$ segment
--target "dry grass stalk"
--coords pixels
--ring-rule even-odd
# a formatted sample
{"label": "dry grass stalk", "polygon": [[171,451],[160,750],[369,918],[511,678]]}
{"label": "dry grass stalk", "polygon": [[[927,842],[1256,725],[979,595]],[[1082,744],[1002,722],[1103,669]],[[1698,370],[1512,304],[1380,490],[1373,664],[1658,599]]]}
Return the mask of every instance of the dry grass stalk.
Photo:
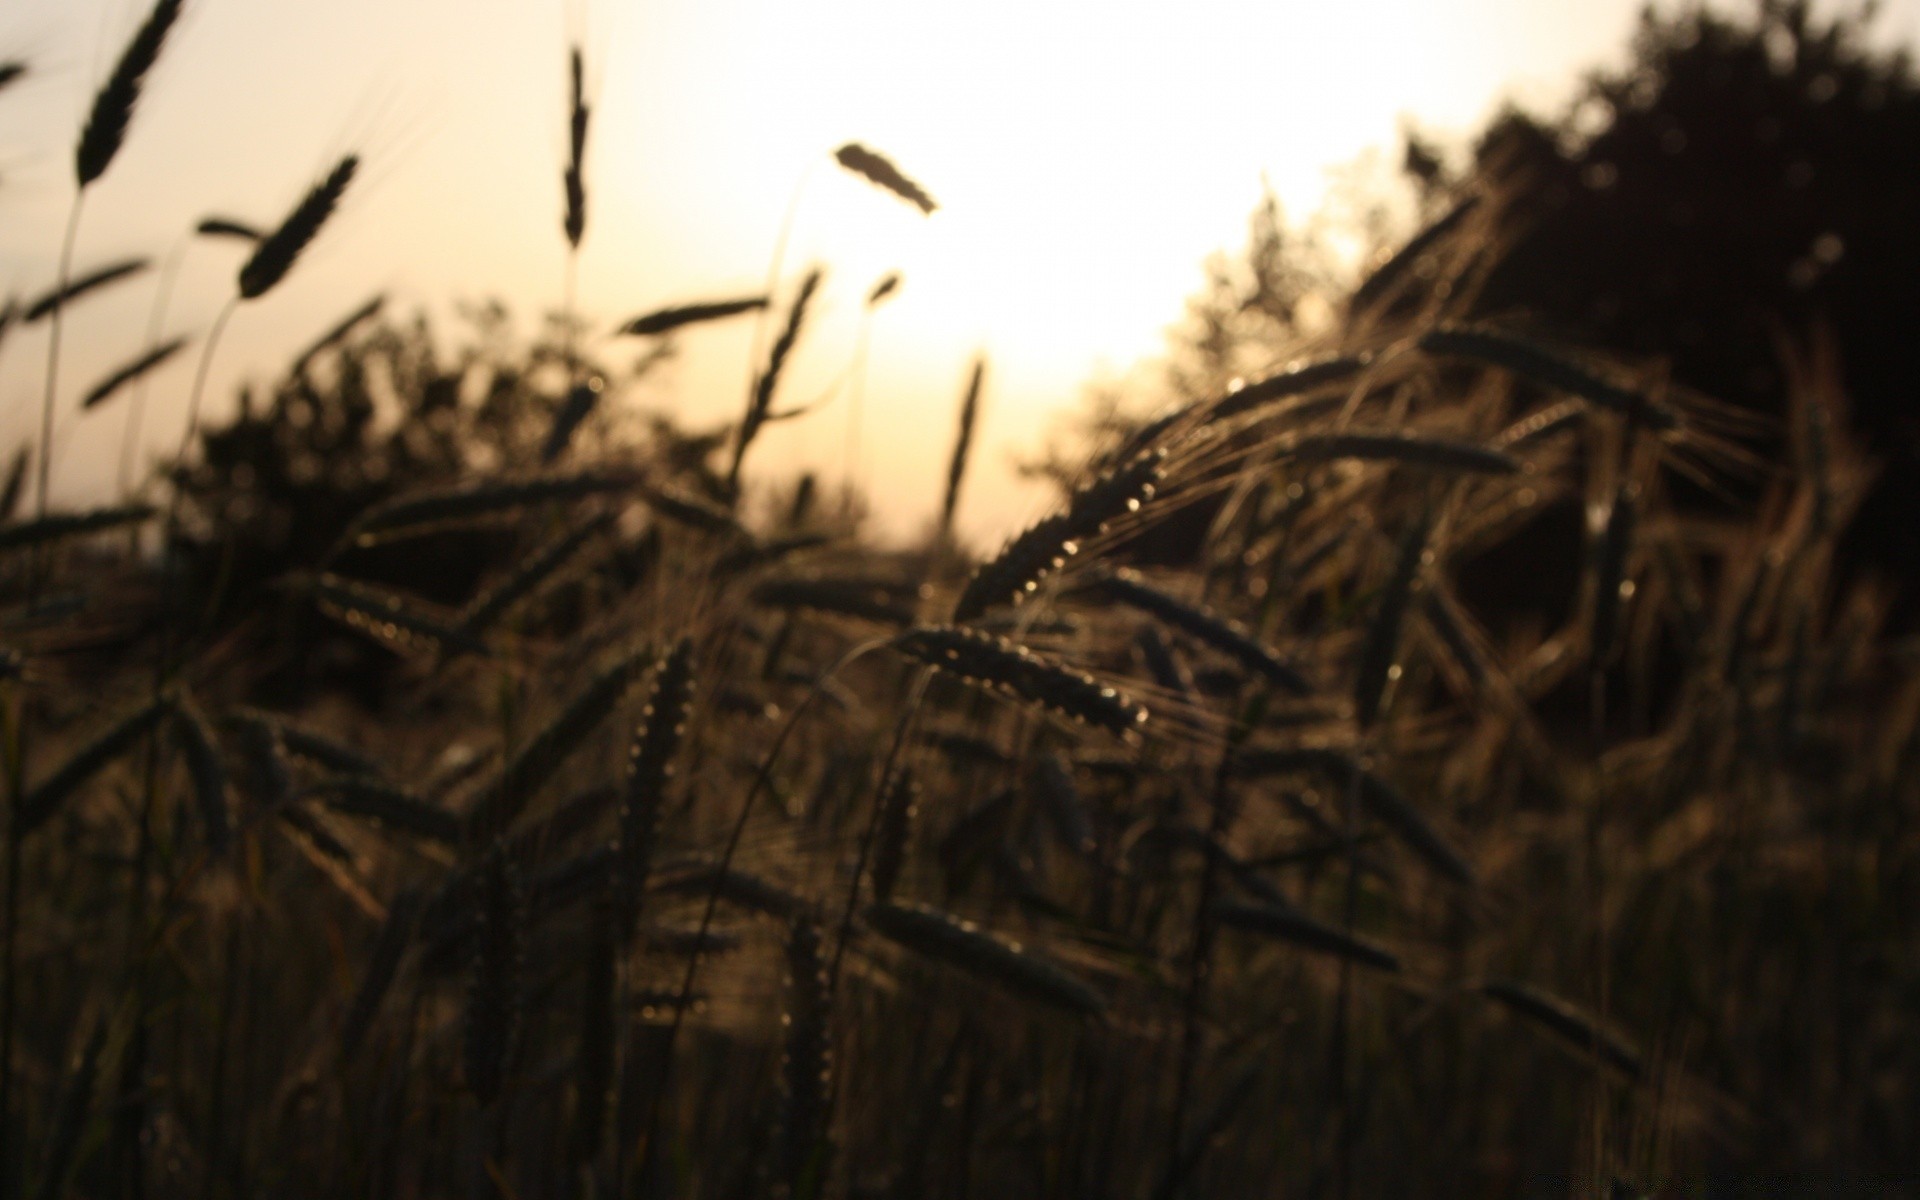
{"label": "dry grass stalk", "polygon": [[930,626],[912,629],[892,643],[895,649],[908,657],[998,693],[1038,705],[1060,715],[1106,730],[1123,738],[1133,737],[1148,718],[1148,711],[1117,690],[1098,682],[1093,677],[1045,658],[1013,642],[982,631],[955,627]]}
{"label": "dry grass stalk", "polygon": [[157,725],[170,709],[167,700],[156,698],[123,716],[76,752],[20,798],[14,813],[14,836],[23,837],[44,823],[76,792],[96,775],[128,752],[140,738]]}
{"label": "dry grass stalk", "polygon": [[[1139,573],[1123,567],[1103,574],[1092,583],[1089,589],[1142,612],[1228,656],[1277,687],[1296,695],[1310,695],[1312,686],[1299,671],[1251,635],[1244,627],[1199,604],[1191,604],[1150,585]],[[1155,652],[1148,652],[1151,663]]]}
{"label": "dry grass stalk", "polygon": [[1416,234],[1368,275],[1352,292],[1349,301],[1349,311],[1357,311],[1371,307],[1377,302],[1398,291],[1410,269],[1429,251],[1452,235],[1481,206],[1482,200],[1478,194],[1469,194]]}
{"label": "dry grass stalk", "polygon": [[314,186],[277,229],[259,241],[254,253],[242,267],[238,276],[239,297],[249,300],[263,296],[282,280],[334,211],[358,168],[358,156],[348,155],[324,178]]}
{"label": "dry grass stalk", "polygon": [[146,77],[156,62],[170,30],[184,8],[183,0],[158,0],[145,21],[127,45],[115,67],[96,96],[74,152],[78,186],[83,190],[107,171],[123,142]]}
{"label": "dry grass stalk", "polygon": [[321,611],[382,643],[401,650],[423,645],[483,653],[485,648],[439,614],[424,607],[421,602],[400,593],[324,573],[311,582],[312,595]]}
{"label": "dry grass stalk", "polygon": [[4,484],[0,484],[0,522],[11,521],[18,509],[31,459],[31,449],[24,445],[16,449],[10,461],[5,478]]}
{"label": "dry grass stalk", "polygon": [[69,1073],[48,1131],[46,1145],[42,1155],[37,1200],[56,1200],[66,1194],[70,1175],[74,1167],[93,1105],[102,1057],[107,1045],[109,1022],[96,1015],[84,1047]]}
{"label": "dry grass stalk", "polygon": [[1494,437],[1491,444],[1494,449],[1504,451],[1515,449],[1545,439],[1575,426],[1587,412],[1587,404],[1578,400],[1568,400],[1542,408],[1515,422]]}
{"label": "dry grass stalk", "polygon": [[717,863],[710,861],[678,862],[657,872],[658,877],[651,890],[671,895],[705,897],[711,894],[748,910],[783,920],[791,920],[811,907],[806,900],[784,886],[737,867],[729,867],[723,873]]}
{"label": "dry grass stalk", "polygon": [[1107,1008],[1107,998],[1083,980],[1061,966],[1026,949],[1021,943],[987,931],[973,922],[928,906],[887,903],[872,905],[865,913],[867,925],[885,938],[917,954],[952,965],[1018,995],[1082,1016],[1098,1016]]}
{"label": "dry grass stalk", "polygon": [[171,704],[174,732],[183,752],[193,786],[195,805],[209,852],[216,856],[225,856],[232,842],[233,826],[229,796],[229,775],[212,727],[192,700],[182,694]]}
{"label": "dry grass stalk", "polygon": [[618,1054],[618,1027],[620,925],[622,917],[609,890],[601,887],[588,920],[575,1076],[574,1107],[569,1135],[571,1160],[577,1165],[591,1164],[600,1154],[604,1140]]}
{"label": "dry grass stalk", "polygon": [[808,610],[895,626],[910,626],[916,618],[914,606],[901,598],[901,590],[869,579],[809,578],[769,579],[755,585],[749,594],[750,604],[783,611]]}
{"label": "dry grass stalk", "polygon": [[1383,461],[1457,472],[1499,475],[1517,474],[1521,463],[1502,452],[1470,443],[1380,430],[1351,428],[1332,433],[1304,434],[1281,440],[1274,448],[1275,456],[1296,462],[1311,463],[1339,460]]}
{"label": "dry grass stalk", "polygon": [[30,302],[24,310],[20,320],[25,324],[34,324],[52,315],[56,309],[62,309],[79,299],[144,272],[151,264],[147,258],[134,258],[114,262],[56,286]]}
{"label": "dry grass stalk", "polygon": [[1358,773],[1361,802],[1409,847],[1439,873],[1465,886],[1476,883],[1471,865],[1400,791],[1342,750],[1318,745],[1277,749],[1259,749],[1242,752],[1234,768],[1236,775],[1247,778],[1306,771],[1320,774],[1344,792]]}
{"label": "dry grass stalk", "polygon": [[602,380],[594,378],[579,382],[570,388],[560,406],[556,409],[548,435],[540,453],[542,465],[550,465],[566,451],[579,427],[583,424],[597,406],[605,386]]}
{"label": "dry grass stalk", "polygon": [[225,238],[257,243],[265,236],[264,232],[252,224],[236,218],[215,215],[204,218],[196,225],[195,232],[198,236]]}
{"label": "dry grass stalk", "polygon": [[577,45],[570,51],[570,86],[569,153],[563,181],[566,203],[563,227],[569,246],[577,250],[584,233],[586,197],[583,178],[583,161],[590,111],[584,99],[583,56]]}
{"label": "dry grass stalk", "polygon": [[617,898],[625,929],[630,929],[650,880],[660,818],[691,712],[694,684],[693,642],[683,637],[656,666],[653,688],[634,733],[619,813]]}
{"label": "dry grass stalk", "polygon": [[174,357],[189,344],[187,338],[179,337],[160,344],[117,369],[87,391],[80,404],[82,411],[91,409],[111,398],[118,390],[157,369]]}
{"label": "dry grass stalk", "polygon": [[347,815],[371,819],[383,826],[443,845],[456,845],[461,837],[462,823],[457,815],[402,788],[360,775],[346,775],[320,780],[305,793],[317,799],[330,810]]}
{"label": "dry grass stalk", "polygon": [[473,962],[468,984],[464,1024],[463,1061],[467,1086],[483,1105],[490,1105],[501,1095],[519,1030],[523,998],[522,962],[525,948],[525,914],[518,873],[503,847],[497,846],[487,855],[478,878],[471,927]]}
{"label": "dry grass stalk", "polygon": [[618,520],[617,512],[609,510],[593,514],[519,564],[506,576],[476,597],[460,614],[458,628],[476,641],[483,639],[497,621],[547,582],[594,538],[612,529]]}
{"label": "dry grass stalk", "polygon": [[1485,328],[1446,326],[1429,331],[1419,338],[1420,349],[1432,355],[1463,357],[1500,367],[1555,389],[1576,395],[1592,404],[1634,418],[1650,428],[1665,430],[1678,426],[1677,415],[1643,395],[1610,382],[1559,353],[1513,335]]}
{"label": "dry grass stalk", "polygon": [[789,1198],[821,1197],[831,1165],[830,1100],[833,1091],[830,998],[820,924],[808,915],[791,922],[786,951],[788,976],[783,1073],[781,1180]]}
{"label": "dry grass stalk", "polygon": [[1370,728],[1378,718],[1388,682],[1393,678],[1399,653],[1404,622],[1427,551],[1426,544],[1432,520],[1431,512],[1423,512],[1402,534],[1393,572],[1386,584],[1364,638],[1356,670],[1354,690],[1355,719],[1363,731]]}
{"label": "dry grass stalk", "polygon": [[1515,1013],[1530,1021],[1584,1053],[1594,1055],[1631,1078],[1638,1079],[1645,1073],[1645,1062],[1640,1052],[1621,1035],[1604,1027],[1590,1015],[1564,999],[1529,984],[1510,980],[1492,980],[1481,984],[1482,993],[1498,1001]]}
{"label": "dry grass stalk", "polygon": [[904,769],[896,772],[882,792],[880,813],[876,830],[871,879],[875,900],[883,903],[891,900],[905,864],[918,806],[920,786],[912,771]]}
{"label": "dry grass stalk", "polygon": [[155,515],[155,509],[146,505],[130,505],[68,514],[57,514],[34,520],[0,526],[0,552],[24,549],[146,521]]}
{"label": "dry grass stalk", "polygon": [[765,309],[769,301],[764,295],[721,301],[705,302],[662,308],[631,319],[617,330],[619,334],[630,336],[660,336],[690,325],[710,322]]}
{"label": "dry grass stalk", "polygon": [[521,750],[503,766],[498,776],[482,795],[469,817],[469,836],[483,844],[503,833],[511,825],[534,795],[593,732],[609,716],[653,659],[652,651],[646,649],[622,655],[587,683],[550,723],[533,736]]}
{"label": "dry grass stalk", "polygon": [[882,276],[869,291],[865,299],[865,307],[870,310],[874,308],[897,291],[902,284],[902,275],[895,271]]}
{"label": "dry grass stalk", "polygon": [[859,175],[917,208],[925,215],[929,215],[938,207],[932,197],[919,185],[904,175],[887,157],[858,143],[846,143],[835,151],[836,161],[844,168]]}
{"label": "dry grass stalk", "polygon": [[425,490],[395,497],[366,509],[355,520],[348,541],[364,547],[406,531],[497,517],[543,503],[574,500],[632,489],[641,482],[636,472],[591,470],[565,474],[495,479],[477,484]]}
{"label": "dry grass stalk", "polygon": [[658,514],[686,527],[723,538],[751,540],[751,535],[730,513],[695,495],[664,483],[643,485],[639,491],[643,498]]}
{"label": "dry grass stalk", "polygon": [[1594,554],[1591,653],[1595,664],[1608,663],[1616,653],[1623,608],[1634,590],[1628,568],[1637,520],[1639,488],[1631,479],[1624,479],[1617,488],[1600,531]]}
{"label": "dry grass stalk", "polygon": [[770,351],[766,365],[757,376],[745,415],[737,432],[733,456],[727,478],[729,492],[737,494],[739,472],[747,449],[771,414],[772,403],[779,379],[797,343],[809,306],[823,279],[823,271],[816,267],[803,278],[788,314],[787,322]]}
{"label": "dry grass stalk", "polygon": [[358,750],[322,732],[279,715],[252,708],[242,708],[234,711],[234,719],[243,724],[258,724],[270,731],[285,751],[339,774],[378,777],[385,773],[380,764]]}
{"label": "dry grass stalk", "polygon": [[1291,907],[1264,903],[1221,902],[1213,908],[1215,920],[1222,926],[1257,934],[1328,954],[1385,972],[1397,972],[1402,968],[1398,956],[1381,946],[1318,921]]}
{"label": "dry grass stalk", "polygon": [[398,894],[390,905],[368,963],[342,1020],[339,1042],[339,1058],[342,1064],[351,1060],[376,1019],[381,1005],[392,984],[425,907],[425,898],[419,891],[410,889]]}
{"label": "dry grass stalk", "polygon": [[379,293],[367,300],[328,329],[300,352],[286,371],[290,379],[304,376],[314,360],[323,353],[344,343],[356,328],[377,316],[383,309],[386,299],[385,293]]}
{"label": "dry grass stalk", "polygon": [[1084,798],[1070,766],[1063,756],[1055,750],[1038,756],[1032,775],[1051,825],[1063,844],[1076,855],[1091,856],[1097,851],[1097,841]]}
{"label": "dry grass stalk", "polygon": [[1073,494],[1065,512],[1043,519],[1007,543],[998,555],[977,568],[957,601],[951,619],[955,622],[972,622],[997,607],[1017,604],[1036,590],[1042,581],[1077,553],[1083,540],[1099,535],[1111,522],[1136,512],[1153,497],[1165,471],[1165,449],[1151,449],[1105,473]]}
{"label": "dry grass stalk", "polygon": [[940,536],[944,539],[950,537],[961,485],[969,458],[978,414],[978,407],[986,365],[984,356],[979,356],[973,363],[961,406],[956,439],[950,462],[939,527]]}

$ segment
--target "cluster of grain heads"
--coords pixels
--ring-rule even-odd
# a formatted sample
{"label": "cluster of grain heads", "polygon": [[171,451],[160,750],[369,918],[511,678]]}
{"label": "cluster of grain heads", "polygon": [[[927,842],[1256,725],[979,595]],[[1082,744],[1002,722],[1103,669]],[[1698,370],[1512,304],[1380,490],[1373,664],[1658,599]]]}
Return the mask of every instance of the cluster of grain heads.
{"label": "cluster of grain heads", "polygon": [[803,915],[791,921],[787,943],[787,1004],[781,1020],[785,1028],[783,1071],[784,1090],[781,1126],[780,1180],[785,1195],[795,1200],[823,1195],[833,1159],[830,1124],[833,1091],[830,1000],[821,926],[815,916]]}
{"label": "cluster of grain heads", "polygon": [[1005,638],[979,630],[946,626],[912,628],[890,644],[901,654],[977,686],[1040,707],[1065,718],[1105,730],[1124,739],[1134,737],[1147,720],[1148,711],[1115,688],[1100,683],[1091,676],[1051,660]]}
{"label": "cluster of grain heads", "polygon": [[858,143],[847,143],[835,150],[835,159],[844,168],[864,178],[917,208],[925,215],[930,215],[937,207],[936,202],[922,187],[903,174],[889,158]]}
{"label": "cluster of grain heads", "polygon": [[956,602],[952,616],[954,622],[973,622],[996,608],[1015,605],[1036,590],[1045,579],[1078,552],[1084,540],[1100,535],[1112,522],[1139,511],[1154,495],[1165,472],[1166,451],[1157,448],[1146,450],[1075,491],[1063,513],[1043,519],[1007,543],[1000,553],[977,568]]}

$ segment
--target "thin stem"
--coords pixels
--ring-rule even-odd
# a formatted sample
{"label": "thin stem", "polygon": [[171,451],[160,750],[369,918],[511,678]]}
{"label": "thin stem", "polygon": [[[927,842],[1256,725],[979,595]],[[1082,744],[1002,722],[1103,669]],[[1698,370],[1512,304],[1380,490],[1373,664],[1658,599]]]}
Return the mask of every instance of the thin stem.
{"label": "thin stem", "polygon": [[62,325],[61,294],[66,288],[85,195],[83,189],[75,196],[62,242],[51,319],[42,414],[40,446],[36,488],[36,517],[43,520],[47,513],[52,450],[53,426]]}
{"label": "thin stem", "polygon": [[787,741],[826,684],[837,673],[868,652],[889,643],[884,639],[858,644],[825,670],[792,712],[763,759],[736,818],[716,868],[714,882],[707,895],[702,917],[694,938],[661,1055],[661,1066],[654,1087],[636,1171],[641,1182],[648,1179],[657,1139],[659,1121],[668,1084],[673,1052],[691,996],[701,959],[700,948],[706,942],[724,885],[756,800],[765,789],[774,766]]}
{"label": "thin stem", "polygon": [[[119,468],[118,485],[123,502],[131,497],[134,464],[143,426],[149,379],[144,373],[134,384],[128,403],[128,414],[123,429]],[[190,238],[181,238],[169,252],[163,263],[147,330],[146,345],[149,352],[159,345],[174,288]],[[136,531],[134,538],[137,546],[138,536]]]}
{"label": "thin stem", "polygon": [[835,951],[830,965],[827,994],[830,1003],[836,993],[843,957],[850,937],[861,884],[884,811],[887,788],[894,777],[899,754],[906,741],[932,675],[932,667],[924,667],[918,672],[910,690],[879,777],[879,787],[872,817],[863,836],[838,931]]}

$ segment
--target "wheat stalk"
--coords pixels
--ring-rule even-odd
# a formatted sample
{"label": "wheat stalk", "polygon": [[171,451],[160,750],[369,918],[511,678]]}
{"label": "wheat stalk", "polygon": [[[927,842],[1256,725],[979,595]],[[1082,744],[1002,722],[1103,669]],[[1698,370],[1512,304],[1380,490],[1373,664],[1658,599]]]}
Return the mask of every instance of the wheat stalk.
{"label": "wheat stalk", "polygon": [[864,914],[868,926],[885,938],[917,954],[952,965],[1013,993],[1084,1017],[1099,1016],[1107,1008],[1107,998],[1083,980],[1057,964],[1030,951],[1017,941],[989,932],[973,922],[928,906],[887,903],[872,905]]}
{"label": "wheat stalk", "polygon": [[1038,588],[1040,582],[1078,552],[1081,542],[1102,532],[1110,522],[1137,511],[1152,498],[1164,473],[1166,453],[1162,448],[1146,450],[1073,493],[1065,512],[1041,520],[1007,543],[998,555],[976,569],[954,607],[951,619],[957,623],[974,621],[994,608],[1017,603]]}
{"label": "wheat stalk", "polygon": [[849,142],[835,150],[835,159],[844,168],[862,177],[919,209],[923,215],[930,215],[938,206],[925,190],[902,173],[887,157],[860,144]]}

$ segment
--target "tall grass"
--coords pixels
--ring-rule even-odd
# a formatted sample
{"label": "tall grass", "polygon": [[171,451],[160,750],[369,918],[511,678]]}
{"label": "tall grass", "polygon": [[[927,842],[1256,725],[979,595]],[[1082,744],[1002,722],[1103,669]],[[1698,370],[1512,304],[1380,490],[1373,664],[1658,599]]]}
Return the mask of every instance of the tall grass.
{"label": "tall grass", "polygon": [[[924,547],[882,551],[800,500],[765,519],[743,467],[827,276],[817,269],[784,294],[675,305],[613,327],[649,339],[782,304],[783,323],[740,420],[724,432],[623,437],[617,403],[568,419],[568,394],[593,367],[572,357],[557,393],[527,370],[499,393],[420,366],[375,302],[351,314],[290,365],[277,413],[202,425],[207,339],[184,444],[168,471],[165,551],[156,565],[108,539],[153,508],[44,512],[0,523],[9,852],[0,1195],[1135,1196],[1523,1193],[1629,1194],[1716,1172],[1915,1171],[1914,923],[1920,904],[1920,698],[1912,645],[1885,634],[1886,589],[1835,565],[1870,463],[1846,427],[1830,353],[1795,350],[1798,436],[1750,510],[1683,508],[1673,481],[1747,463],[1706,401],[1636,389],[1629,363],[1465,320],[1502,197],[1486,183],[1355,290],[1343,323],[1254,383],[1093,444],[1057,512],[958,571],[949,531],[974,443],[984,359],[969,376],[936,531]],[[448,466],[342,495],[301,558],[256,592],[233,593],[253,484],[212,471],[235,447],[341,424],[375,373],[409,405],[403,439],[491,438],[498,464],[572,455],[556,473]],[[348,156],[274,230],[223,229],[253,246],[226,313],[277,288],[342,200],[359,162]],[[570,259],[584,230],[582,57],[574,52],[563,185]],[[1557,617],[1523,611],[1485,566],[1521,552],[1561,595]],[[840,163],[926,213],[933,201],[883,157],[850,144]],[[178,351],[148,330],[96,402]],[[378,682],[356,697],[320,682],[344,660]],[[463,546],[479,565],[456,578],[409,565],[452,561]]]}

